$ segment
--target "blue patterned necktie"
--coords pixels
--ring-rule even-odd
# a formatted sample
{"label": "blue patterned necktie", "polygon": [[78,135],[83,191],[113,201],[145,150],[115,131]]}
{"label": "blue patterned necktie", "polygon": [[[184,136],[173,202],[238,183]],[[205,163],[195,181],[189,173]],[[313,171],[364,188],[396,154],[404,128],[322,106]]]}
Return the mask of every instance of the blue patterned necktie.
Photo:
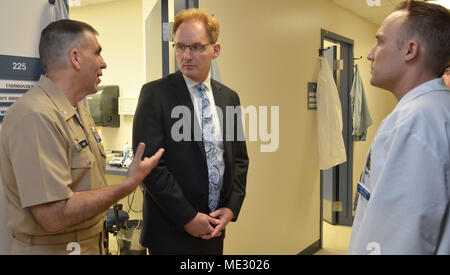
{"label": "blue patterned necktie", "polygon": [[218,162],[217,155],[217,150],[215,136],[215,129],[213,121],[209,99],[206,93],[206,86],[202,83],[195,86],[196,89],[199,93],[201,102],[200,106],[200,110],[202,126],[202,133],[203,141],[205,148],[208,169],[209,183],[209,192],[208,205],[211,211],[215,211],[217,207],[220,197],[221,184],[220,183],[220,175]]}

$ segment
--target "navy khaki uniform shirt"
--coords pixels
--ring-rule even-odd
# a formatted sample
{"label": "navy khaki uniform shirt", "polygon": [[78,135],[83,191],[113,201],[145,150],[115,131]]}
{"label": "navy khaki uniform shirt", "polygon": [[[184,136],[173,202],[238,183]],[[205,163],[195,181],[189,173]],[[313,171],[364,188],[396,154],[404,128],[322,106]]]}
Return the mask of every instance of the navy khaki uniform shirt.
{"label": "navy khaki uniform shirt", "polygon": [[74,232],[94,227],[104,220],[104,213],[56,233],[48,233],[37,223],[32,215],[30,207],[37,205],[68,199],[76,192],[93,190],[106,187],[105,170],[105,152],[92,119],[86,108],[78,104],[78,115],[66,97],[50,79],[42,75],[37,85],[26,93],[8,109],[0,134],[0,169],[7,207],[7,225],[12,231],[33,236],[59,235],[70,232]]}

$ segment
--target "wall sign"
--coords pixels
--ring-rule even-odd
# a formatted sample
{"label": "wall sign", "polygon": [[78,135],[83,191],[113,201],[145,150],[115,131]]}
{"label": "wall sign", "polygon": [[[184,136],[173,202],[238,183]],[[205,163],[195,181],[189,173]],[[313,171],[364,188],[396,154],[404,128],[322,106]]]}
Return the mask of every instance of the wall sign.
{"label": "wall sign", "polygon": [[45,74],[39,58],[4,55],[0,55],[0,123],[2,122],[8,108],[10,106],[26,92],[36,84],[42,74]]}

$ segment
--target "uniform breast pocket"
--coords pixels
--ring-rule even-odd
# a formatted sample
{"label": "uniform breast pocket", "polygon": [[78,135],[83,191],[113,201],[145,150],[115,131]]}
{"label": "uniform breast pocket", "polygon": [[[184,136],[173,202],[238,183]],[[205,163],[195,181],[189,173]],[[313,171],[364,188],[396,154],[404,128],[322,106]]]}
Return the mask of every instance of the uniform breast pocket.
{"label": "uniform breast pocket", "polygon": [[72,157],[71,168],[72,178],[72,182],[71,189],[74,191],[86,191],[91,190],[91,170],[94,164],[94,157],[88,148],[85,148],[80,151],[75,151]]}

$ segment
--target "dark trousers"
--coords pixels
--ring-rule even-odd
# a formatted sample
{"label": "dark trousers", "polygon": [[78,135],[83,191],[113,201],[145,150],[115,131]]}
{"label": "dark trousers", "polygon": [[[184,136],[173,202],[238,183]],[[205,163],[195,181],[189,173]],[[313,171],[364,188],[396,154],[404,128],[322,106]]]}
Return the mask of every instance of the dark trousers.
{"label": "dark trousers", "polygon": [[200,241],[197,247],[184,250],[170,251],[159,251],[153,250],[149,248],[149,255],[223,255],[223,245],[224,239],[219,237],[220,238],[215,238],[208,240],[204,240]]}

